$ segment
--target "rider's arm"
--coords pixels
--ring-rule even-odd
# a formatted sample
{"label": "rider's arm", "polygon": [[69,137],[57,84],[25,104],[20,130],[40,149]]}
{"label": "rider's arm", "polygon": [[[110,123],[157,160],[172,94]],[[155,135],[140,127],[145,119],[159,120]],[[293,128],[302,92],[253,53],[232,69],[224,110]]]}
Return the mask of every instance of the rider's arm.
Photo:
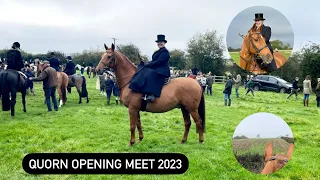
{"label": "rider's arm", "polygon": [[46,71],[42,71],[39,75],[38,77],[34,78],[31,79],[34,81],[42,81],[47,78],[48,75]]}
{"label": "rider's arm", "polygon": [[158,59],[149,63],[144,66],[148,67],[153,67],[158,65],[163,64],[169,61],[170,56],[169,52],[165,52],[161,53],[161,54]]}

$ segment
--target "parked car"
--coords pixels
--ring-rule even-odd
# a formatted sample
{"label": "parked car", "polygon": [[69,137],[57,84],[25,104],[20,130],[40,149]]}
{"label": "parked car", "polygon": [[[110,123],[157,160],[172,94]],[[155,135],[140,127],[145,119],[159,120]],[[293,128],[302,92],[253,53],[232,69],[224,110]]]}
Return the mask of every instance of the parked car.
{"label": "parked car", "polygon": [[273,91],[283,93],[289,93],[291,92],[292,84],[284,80],[279,77],[268,75],[258,75],[253,78],[254,86],[254,90],[258,90]]}

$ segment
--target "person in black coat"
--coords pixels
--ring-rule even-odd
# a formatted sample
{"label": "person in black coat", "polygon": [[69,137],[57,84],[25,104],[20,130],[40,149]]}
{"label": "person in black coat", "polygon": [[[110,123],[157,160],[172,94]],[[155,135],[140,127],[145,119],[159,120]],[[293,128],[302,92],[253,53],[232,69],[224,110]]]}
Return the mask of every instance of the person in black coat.
{"label": "person in black coat", "polygon": [[298,99],[298,95],[299,87],[298,88],[299,77],[295,77],[295,79],[292,83],[292,87],[291,92],[287,97],[288,100],[292,94],[295,94],[296,100]]}
{"label": "person in black coat", "polygon": [[73,61],[72,62],[72,58],[71,56],[67,56],[68,62],[67,61],[65,69],[64,71],[68,76],[71,75],[75,74],[76,72],[75,65]]}
{"label": "person in black coat", "polygon": [[116,82],[114,82],[113,93],[113,94],[116,98],[116,103],[118,106],[118,102],[120,99],[120,90]]}
{"label": "person in black coat", "polygon": [[152,61],[145,65],[142,60],[138,68],[137,72],[132,79],[129,88],[136,92],[144,93],[144,99],[148,101],[153,102],[156,97],[160,97],[161,91],[165,82],[165,79],[170,77],[170,69],[168,64],[170,57],[169,51],[164,47],[168,40],[165,40],[165,35],[158,35],[156,41],[159,48],[152,56]]}
{"label": "person in black coat", "polygon": [[107,96],[107,102],[108,106],[110,104],[110,100],[112,92],[114,86],[114,82],[111,78],[109,74],[106,75],[105,85],[105,89]]}
{"label": "person in black coat", "polygon": [[192,68],[192,73],[193,75],[197,75],[199,71],[196,65],[195,64],[193,70]]}
{"label": "person in black coat", "polygon": [[10,69],[18,71],[22,72],[21,71],[21,69],[24,68],[24,64],[22,58],[20,50],[20,43],[18,42],[14,42],[11,49],[7,52],[7,68],[5,69]]}
{"label": "person in black coat", "polygon": [[81,74],[82,76],[84,72],[84,70],[85,66],[86,67],[84,62],[83,62],[80,70]]}
{"label": "person in black coat", "polygon": [[[228,75],[227,79],[228,78],[226,82],[224,92],[223,90],[224,96],[224,101],[226,107],[228,102],[228,106],[231,106],[231,98],[232,86],[233,80],[232,82],[232,77],[231,75]],[[228,101],[229,99],[229,103]]]}
{"label": "person in black coat", "polygon": [[54,68],[58,73],[60,70],[60,60],[57,58],[56,57],[54,52],[51,52],[51,58],[49,59],[50,67]]}
{"label": "person in black coat", "polygon": [[[263,13],[256,13],[255,16],[255,20],[254,18],[255,24],[257,29],[261,27],[261,31],[260,32],[263,37],[264,37],[266,45],[267,45],[273,55],[273,49],[270,42],[271,34],[272,34],[271,29],[269,26],[265,26],[264,24],[264,20]],[[272,59],[271,63],[267,64],[262,63],[261,65],[262,67],[260,68],[264,68],[268,70],[266,71],[270,71],[269,72],[277,69],[277,67],[274,59]]]}

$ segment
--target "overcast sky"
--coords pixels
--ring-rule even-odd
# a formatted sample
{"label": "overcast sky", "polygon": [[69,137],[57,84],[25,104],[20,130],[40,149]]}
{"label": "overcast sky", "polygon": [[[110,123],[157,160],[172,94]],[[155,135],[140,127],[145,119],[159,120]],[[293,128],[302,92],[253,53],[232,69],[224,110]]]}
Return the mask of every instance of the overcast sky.
{"label": "overcast sky", "polygon": [[243,135],[250,138],[256,138],[257,134],[259,134],[261,138],[276,138],[280,136],[284,136],[289,135],[289,137],[293,137],[292,131],[285,121],[282,118],[270,113],[266,113],[262,112],[260,113],[256,113],[249,116],[240,122],[235,131],[233,137],[237,136],[241,136]]}
{"label": "overcast sky", "polygon": [[270,7],[264,6],[253,6],[246,9],[237,14],[230,24],[227,33],[226,38],[227,46],[234,48],[240,48],[244,40],[237,34],[240,33],[246,35],[248,31],[252,26],[254,22],[255,13],[263,13],[264,19],[266,19],[264,22],[265,25],[271,27],[272,34],[270,40],[270,41],[275,40],[279,40],[285,43],[289,43],[292,48],[294,44],[294,35],[293,30],[288,20],[282,13],[275,9]]}
{"label": "overcast sky", "polygon": [[[51,0],[0,0],[0,48],[10,47],[14,41],[19,41],[23,50],[34,53],[44,53],[50,50],[59,50],[64,51],[67,55],[75,52],[80,52],[84,49],[103,47],[103,42],[110,46],[113,41],[111,38],[118,38],[116,44],[126,44],[131,42],[137,45],[141,49],[142,53],[150,57],[157,48],[155,41],[157,34],[165,34],[168,41],[167,48],[172,49],[176,48],[185,49],[187,41],[198,32],[203,32],[207,30],[213,29],[217,30],[219,34],[224,36],[224,40],[226,43],[226,36],[229,25],[235,16],[246,8],[253,6],[261,5],[262,2],[254,0],[243,0],[239,1],[229,0],[201,0],[197,1],[191,0],[160,0],[162,1],[146,0],[133,1],[125,0]],[[272,7],[280,11],[288,20],[292,26],[295,41],[294,45],[294,49],[298,49],[304,44],[309,41],[320,43],[320,29],[318,8],[320,4],[317,0],[294,1],[290,0],[269,0],[263,5]],[[250,20],[255,15],[251,15],[247,18]],[[273,21],[268,19],[267,23]],[[226,56],[229,56],[226,50]]]}

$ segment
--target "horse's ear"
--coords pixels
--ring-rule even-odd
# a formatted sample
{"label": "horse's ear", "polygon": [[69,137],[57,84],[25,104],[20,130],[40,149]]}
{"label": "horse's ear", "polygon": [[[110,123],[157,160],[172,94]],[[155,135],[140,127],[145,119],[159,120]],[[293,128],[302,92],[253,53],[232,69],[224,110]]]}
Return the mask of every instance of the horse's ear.
{"label": "horse's ear", "polygon": [[286,156],[289,161],[291,157],[293,152],[294,146],[295,145],[291,143],[289,146],[289,148]]}
{"label": "horse's ear", "polygon": [[265,149],[265,154],[264,152],[265,156],[265,159],[267,159],[271,157],[272,155],[273,157],[273,152],[272,143],[268,143]]}
{"label": "horse's ear", "polygon": [[113,52],[115,50],[115,46],[112,42],[112,44],[111,48]]}
{"label": "horse's ear", "polygon": [[104,46],[107,51],[108,49],[108,48],[104,42]]}

